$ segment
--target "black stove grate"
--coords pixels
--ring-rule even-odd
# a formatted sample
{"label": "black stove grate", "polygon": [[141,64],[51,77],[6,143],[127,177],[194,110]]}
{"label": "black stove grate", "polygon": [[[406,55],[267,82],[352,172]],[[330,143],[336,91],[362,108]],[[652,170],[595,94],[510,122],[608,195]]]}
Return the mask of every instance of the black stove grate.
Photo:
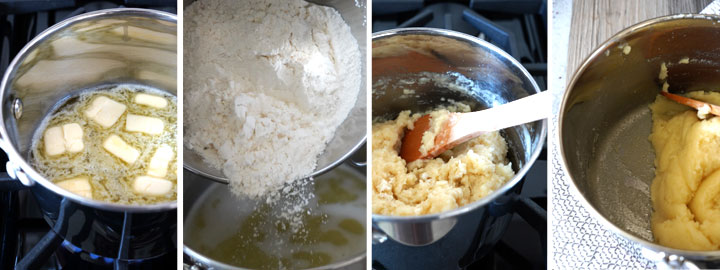
{"label": "black stove grate", "polygon": [[448,2],[414,0],[374,0],[373,5],[373,12],[372,31],[377,32],[396,28],[413,27],[428,27],[452,30],[475,36],[487,41],[499,47],[519,61],[535,79],[541,89],[546,89],[547,73],[547,33],[546,0],[517,0],[513,1],[491,0],[456,1]]}
{"label": "black stove grate", "polygon": [[17,192],[4,192],[0,191],[0,218],[0,269],[12,269],[15,259],[17,251],[17,245],[18,235],[17,226],[12,226],[17,222],[18,208]]}

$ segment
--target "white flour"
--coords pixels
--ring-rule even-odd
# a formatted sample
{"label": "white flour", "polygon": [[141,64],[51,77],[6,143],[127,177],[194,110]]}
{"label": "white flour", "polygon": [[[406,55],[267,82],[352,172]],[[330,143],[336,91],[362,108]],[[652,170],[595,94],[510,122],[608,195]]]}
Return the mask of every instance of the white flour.
{"label": "white flour", "polygon": [[315,169],[317,157],[322,153],[338,125],[345,119],[355,102],[361,83],[361,60],[357,42],[352,35],[350,28],[334,9],[310,4],[300,0],[255,0],[249,1],[203,0],[194,3],[185,10],[184,59],[184,124],[186,144],[212,165],[221,169],[229,179],[233,193],[257,197],[280,189],[284,184],[307,176]]}

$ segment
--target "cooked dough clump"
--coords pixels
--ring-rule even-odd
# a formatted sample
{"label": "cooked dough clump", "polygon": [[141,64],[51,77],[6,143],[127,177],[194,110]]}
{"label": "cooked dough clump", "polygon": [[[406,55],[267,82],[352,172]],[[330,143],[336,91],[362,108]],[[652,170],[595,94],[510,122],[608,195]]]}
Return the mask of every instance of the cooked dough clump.
{"label": "cooked dough clump", "polygon": [[[720,117],[714,117],[703,120],[699,119],[696,112],[685,106],[659,95],[651,106],[653,117],[653,129],[650,138],[656,153],[655,163],[656,175],[651,188],[651,195],[654,211],[652,218],[652,229],[656,242],[667,247],[688,250],[720,250],[720,154]],[[701,91],[688,93],[688,97],[720,105],[720,93],[706,93]]]}
{"label": "cooked dough clump", "polygon": [[408,216],[437,213],[453,209],[470,203],[488,195],[499,188],[515,175],[506,157],[508,149],[506,142],[499,132],[488,133],[450,149],[434,159],[424,160],[417,160],[408,164],[400,157],[399,151],[406,128],[412,130],[413,124],[422,114],[410,115],[410,111],[402,111],[395,120],[372,124],[372,155],[373,213],[385,215]]}

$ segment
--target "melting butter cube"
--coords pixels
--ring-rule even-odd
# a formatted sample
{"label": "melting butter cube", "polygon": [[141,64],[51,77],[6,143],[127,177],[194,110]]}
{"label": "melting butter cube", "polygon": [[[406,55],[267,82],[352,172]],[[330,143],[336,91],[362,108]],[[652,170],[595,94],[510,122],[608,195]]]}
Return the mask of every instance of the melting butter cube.
{"label": "melting butter cube", "polygon": [[125,130],[132,132],[140,132],[152,135],[156,135],[161,134],[164,130],[164,123],[160,118],[150,117],[132,114],[128,114],[126,120]]}
{"label": "melting butter cube", "polygon": [[122,115],[126,109],[126,105],[115,101],[107,97],[103,96],[99,96],[92,100],[90,105],[85,111],[85,115],[103,127],[106,128],[112,127]]}
{"label": "melting butter cube", "polygon": [[92,188],[89,182],[88,177],[84,176],[80,176],[61,181],[54,183],[58,186],[62,188],[71,192],[87,198],[92,198]]}
{"label": "melting butter cube", "polygon": [[167,106],[168,102],[165,98],[159,96],[141,93],[134,96],[134,103],[153,107],[158,108],[164,108]]}
{"label": "melting butter cube", "polygon": [[54,156],[62,154],[66,151],[65,145],[62,128],[59,125],[54,127],[47,128],[44,134],[44,141],[45,153],[49,156]]}
{"label": "melting butter cube", "polygon": [[113,134],[106,139],[103,143],[103,147],[109,152],[120,159],[129,164],[134,163],[140,155],[140,152],[128,144],[121,138],[118,136]]}
{"label": "melting butter cube", "polygon": [[164,179],[147,176],[139,176],[134,180],[133,185],[133,190],[137,193],[147,195],[155,196],[162,195],[166,194],[172,190],[173,183],[169,181]]}
{"label": "melting butter cube", "polygon": [[84,147],[83,140],[83,131],[80,125],[76,123],[71,123],[69,124],[63,125],[63,134],[65,141],[66,150],[71,153],[76,153],[82,151]]}
{"label": "melting butter cube", "polygon": [[173,150],[170,146],[166,145],[161,145],[156,151],[150,161],[148,168],[148,175],[156,177],[165,177],[167,174],[167,169],[169,164],[174,158],[174,154]]}
{"label": "melting butter cube", "polygon": [[56,156],[66,152],[75,153],[82,151],[84,149],[83,138],[83,132],[81,126],[75,122],[61,126],[56,126],[46,129],[44,136],[44,141],[45,151],[48,156]]}

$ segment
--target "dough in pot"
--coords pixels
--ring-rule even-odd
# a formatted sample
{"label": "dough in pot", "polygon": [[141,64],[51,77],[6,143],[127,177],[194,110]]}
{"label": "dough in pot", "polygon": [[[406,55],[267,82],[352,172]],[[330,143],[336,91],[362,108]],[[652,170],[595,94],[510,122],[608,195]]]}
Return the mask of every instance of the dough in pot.
{"label": "dough in pot", "polygon": [[[673,248],[688,250],[720,250],[720,117],[713,117],[701,121],[695,111],[659,95],[651,107],[653,114],[653,130],[650,138],[656,153],[655,163],[656,175],[651,188],[651,195],[654,211],[652,218],[652,230],[657,243]],[[686,96],[720,105],[720,93],[691,92]]]}
{"label": "dough in pot", "polygon": [[[409,111],[402,111],[396,119],[380,123],[374,123],[372,127],[372,182],[373,186],[372,201],[373,213],[385,215],[411,216],[437,213],[453,209],[475,201],[492,193],[514,176],[511,164],[506,158],[508,149],[506,141],[497,131],[488,133],[450,149],[434,159],[424,160],[417,160],[408,164],[399,155],[400,144],[406,129],[412,129],[413,124],[422,114],[411,115]],[[466,105],[463,110],[470,111]],[[451,112],[459,108],[451,108]]]}

